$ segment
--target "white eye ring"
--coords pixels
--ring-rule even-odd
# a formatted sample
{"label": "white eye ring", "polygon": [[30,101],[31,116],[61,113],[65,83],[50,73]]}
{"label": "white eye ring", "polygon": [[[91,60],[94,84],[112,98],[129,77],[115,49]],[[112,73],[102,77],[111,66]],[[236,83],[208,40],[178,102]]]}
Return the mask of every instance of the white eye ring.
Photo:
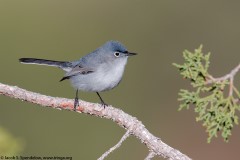
{"label": "white eye ring", "polygon": [[114,55],[115,57],[119,57],[120,55],[120,53],[119,52],[115,52]]}

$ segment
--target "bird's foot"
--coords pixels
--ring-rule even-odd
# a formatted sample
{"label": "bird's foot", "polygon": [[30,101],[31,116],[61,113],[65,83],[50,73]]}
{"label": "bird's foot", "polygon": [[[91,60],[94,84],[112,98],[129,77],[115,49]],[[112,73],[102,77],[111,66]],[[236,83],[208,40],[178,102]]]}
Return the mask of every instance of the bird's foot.
{"label": "bird's foot", "polygon": [[107,107],[109,105],[104,102],[101,102],[101,104],[104,108],[104,110],[106,106]]}
{"label": "bird's foot", "polygon": [[74,103],[74,111],[76,111],[76,109],[79,105],[79,101],[78,98],[75,98]]}
{"label": "bird's foot", "polygon": [[101,104],[104,108],[104,110],[106,106],[107,106],[109,105],[105,103],[98,92],[96,92],[101,102]]}

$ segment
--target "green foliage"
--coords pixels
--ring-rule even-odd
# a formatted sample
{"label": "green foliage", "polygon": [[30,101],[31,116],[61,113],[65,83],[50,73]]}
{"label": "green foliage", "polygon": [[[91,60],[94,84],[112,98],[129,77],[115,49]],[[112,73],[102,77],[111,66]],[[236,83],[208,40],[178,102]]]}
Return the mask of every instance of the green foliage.
{"label": "green foliage", "polygon": [[[192,91],[181,89],[179,93],[180,98],[178,99],[182,102],[180,105],[179,110],[185,109],[189,109],[190,106],[195,106],[194,111],[198,114],[195,121],[202,121],[209,135],[208,138],[209,143],[213,137],[217,137],[219,131],[226,142],[231,134],[231,131],[234,125],[234,124],[238,124],[238,117],[235,112],[240,110],[240,106],[232,94],[227,96],[225,92],[229,85],[229,80],[217,81],[211,81],[211,75],[208,73],[210,53],[204,55],[202,52],[202,46],[201,46],[193,52],[187,51],[187,50],[183,52],[183,56],[185,61],[183,65],[177,64],[172,64],[179,69],[180,73],[185,79],[189,79],[194,90]],[[234,88],[236,93],[237,99],[239,99],[240,95],[238,91]]]}
{"label": "green foliage", "polygon": [[0,127],[0,154],[6,156],[14,156],[20,153],[23,147],[22,145],[22,141],[21,141],[18,139],[16,139],[11,135],[4,129]]}

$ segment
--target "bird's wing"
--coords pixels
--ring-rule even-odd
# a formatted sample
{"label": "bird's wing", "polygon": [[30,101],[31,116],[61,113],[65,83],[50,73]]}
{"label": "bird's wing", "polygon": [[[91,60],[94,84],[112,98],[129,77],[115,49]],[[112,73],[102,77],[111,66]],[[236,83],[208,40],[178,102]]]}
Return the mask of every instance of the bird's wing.
{"label": "bird's wing", "polygon": [[59,81],[61,81],[71,78],[73,76],[80,75],[80,74],[84,75],[89,74],[95,71],[91,68],[87,67],[83,67],[79,65],[77,65],[73,68],[72,69],[72,70],[66,73],[64,77]]}

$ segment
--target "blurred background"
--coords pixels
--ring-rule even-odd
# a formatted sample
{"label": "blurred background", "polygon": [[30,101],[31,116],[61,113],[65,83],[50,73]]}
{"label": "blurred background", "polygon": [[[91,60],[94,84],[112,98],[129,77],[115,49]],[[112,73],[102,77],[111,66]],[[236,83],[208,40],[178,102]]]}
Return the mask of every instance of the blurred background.
{"label": "blurred background", "polygon": [[[1,75],[0,82],[21,87],[28,90],[48,95],[70,98],[74,98],[74,91],[68,81],[59,82],[64,73],[58,68],[19,64],[18,59],[22,57],[31,57],[70,61],[78,59],[110,40],[117,40],[121,42],[131,51],[139,53],[139,55],[129,59],[123,79],[119,86],[113,90],[101,94],[107,103],[120,108],[124,111],[138,118],[155,136],[159,137],[168,144],[195,159],[216,159],[220,160],[231,159],[239,159],[240,137],[240,129],[238,125],[233,128],[229,143],[224,143],[222,138],[213,139],[211,144],[207,144],[207,134],[201,122],[196,122],[193,109],[178,112],[177,94],[180,88],[189,88],[189,82],[183,80],[176,68],[172,66],[172,62],[183,63],[182,51],[186,49],[193,50],[203,44],[205,53],[211,51],[210,73],[216,77],[224,75],[239,63],[240,55],[240,9],[240,1],[229,1],[215,0],[209,1],[205,0],[196,2],[189,0],[181,1],[175,0],[161,1],[157,0],[149,1],[125,1],[97,0],[85,1],[71,0],[67,1],[59,0],[13,0],[9,1],[0,1],[0,69]],[[117,143],[125,131],[112,121],[87,115],[41,107],[28,103],[6,97],[0,95],[0,136],[5,142],[0,144],[3,154],[29,156],[70,156],[74,159],[98,159],[104,152]],[[133,160],[144,159],[148,153],[148,148],[133,136],[125,141],[121,147],[110,155],[107,159],[121,160],[126,159]],[[86,93],[80,92],[80,97],[84,100],[92,102],[99,102],[97,95],[93,93]]]}

